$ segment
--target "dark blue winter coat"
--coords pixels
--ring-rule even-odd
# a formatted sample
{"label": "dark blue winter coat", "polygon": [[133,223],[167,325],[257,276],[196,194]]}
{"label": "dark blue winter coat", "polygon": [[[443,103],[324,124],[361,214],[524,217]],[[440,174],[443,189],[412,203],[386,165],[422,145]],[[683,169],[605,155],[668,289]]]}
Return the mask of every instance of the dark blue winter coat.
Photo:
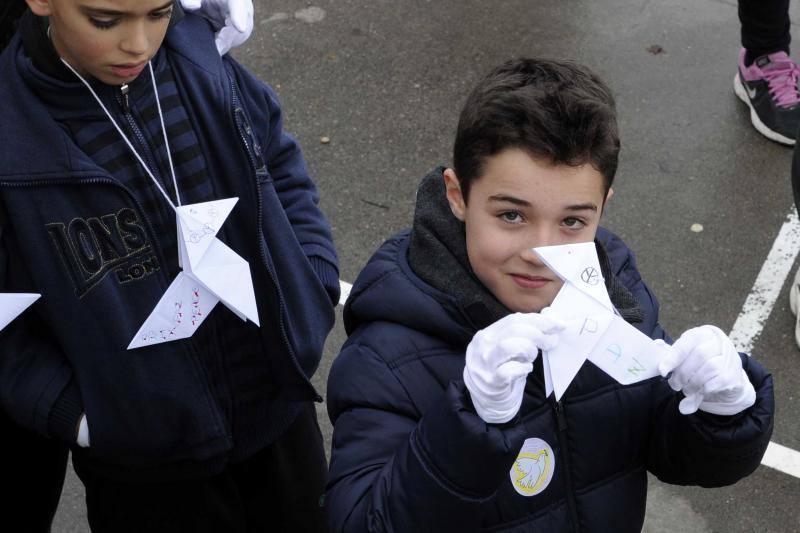
{"label": "dark blue winter coat", "polygon": [[[123,476],[166,477],[210,474],[221,468],[233,443],[217,400],[228,393],[213,389],[209,373],[189,341],[176,341],[128,351],[127,346],[174,278],[168,274],[158,236],[176,228],[156,227],[145,214],[133,193],[78,148],[69,133],[59,126],[20,75],[29,60],[16,36],[0,60],[0,291],[41,293],[43,298],[0,334],[0,401],[17,423],[47,436],[54,409],[77,417],[85,410],[91,434],[90,464]],[[190,15],[170,30],[159,54],[166,54],[185,110],[200,144],[217,198],[239,197],[239,201],[219,234],[220,239],[250,263],[261,325],[256,334],[268,349],[263,355],[264,372],[276,387],[275,402],[320,399],[309,380],[320,360],[324,341],[334,321],[333,305],[339,297],[337,261],[328,224],[318,207],[318,196],[296,142],[282,130],[282,118],[275,92],[231,59],[218,56],[211,27],[204,19]],[[54,242],[47,226],[56,222],[67,227],[69,240]],[[230,312],[220,304],[200,329],[213,328],[213,314]],[[86,109],[96,110],[96,103],[87,92]],[[69,442],[75,434],[53,435]],[[211,332],[216,343],[226,332]]]}
{"label": "dark blue winter coat", "polygon": [[[640,531],[644,520],[648,470],[667,483],[713,486],[732,484],[757,468],[771,434],[773,408],[772,379],[758,363],[743,355],[743,365],[757,392],[756,405],[735,417],[719,417],[700,412],[686,417],[677,411],[681,395],[672,391],[664,379],[655,378],[624,387],[589,362],[585,363],[559,403],[544,396],[544,384],[531,372],[519,416],[505,425],[486,424],[477,416],[462,381],[465,348],[476,331],[453,297],[423,282],[408,265],[409,233],[404,232],[387,241],[375,254],[356,281],[345,309],[345,324],[349,338],[332,366],[328,383],[328,411],[334,426],[329,482],[326,503],[334,532],[393,531],[398,533],[493,531],[541,532],[584,531],[624,533]],[[601,228],[596,239],[610,258],[611,272],[635,297],[645,316],[635,326],[653,338],[667,338],[658,321],[658,303],[640,277],[633,254],[616,236]],[[547,489],[534,496],[521,496],[512,486],[510,471],[524,441],[533,437],[544,440],[553,450],[554,471]]]}

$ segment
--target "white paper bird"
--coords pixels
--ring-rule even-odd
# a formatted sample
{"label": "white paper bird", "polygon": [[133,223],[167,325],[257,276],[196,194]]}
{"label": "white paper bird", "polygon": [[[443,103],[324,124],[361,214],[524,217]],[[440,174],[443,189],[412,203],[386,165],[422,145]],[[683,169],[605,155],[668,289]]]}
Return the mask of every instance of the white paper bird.
{"label": "white paper bird", "polygon": [[606,290],[594,242],[534,248],[533,250],[552,271],[565,282],[550,307],[565,323],[565,328],[560,335],[558,344],[555,349],[543,352],[543,364],[546,394],[555,393],[556,401],[560,399],[587,359],[622,384],[630,384],[658,375],[658,363],[671,347],[654,341],[629,324],[616,313]]}
{"label": "white paper bird", "polygon": [[7,325],[23,312],[41,296],[40,294],[26,293],[5,293],[0,295],[0,330],[4,329]]}
{"label": "white paper bird", "polygon": [[192,335],[216,305],[220,301],[243,320],[249,319],[260,326],[252,279],[248,262],[215,237],[221,226],[230,214],[239,198],[230,198],[176,207],[177,217],[179,252],[179,263],[183,270],[178,275],[130,343],[128,349],[185,338]]}

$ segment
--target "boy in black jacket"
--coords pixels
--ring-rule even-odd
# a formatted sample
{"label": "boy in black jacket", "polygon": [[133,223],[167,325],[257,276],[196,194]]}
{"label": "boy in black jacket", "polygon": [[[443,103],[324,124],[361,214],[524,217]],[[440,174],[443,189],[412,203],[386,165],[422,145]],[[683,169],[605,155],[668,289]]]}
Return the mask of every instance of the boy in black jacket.
{"label": "boy in black jacket", "polygon": [[[227,56],[220,59],[211,24],[190,14],[167,30],[174,12],[172,2],[151,0],[31,0],[19,32],[0,59],[0,208],[0,291],[42,293],[41,300],[0,333],[0,397],[3,409],[21,426],[72,445],[75,469],[85,485],[90,526],[101,531],[174,531],[323,530],[318,500],[325,476],[325,459],[312,401],[320,399],[309,380],[317,366],[339,294],[337,261],[328,224],[317,205],[318,197],[296,142],[282,130],[281,112],[274,92]],[[246,260],[261,326],[243,321],[224,305],[213,306],[212,290],[194,280],[191,294],[180,294],[161,334],[170,342],[152,342],[135,350],[126,349],[175,278],[190,269],[185,260],[179,268],[179,235],[174,207],[236,197],[239,201],[216,234],[215,246]],[[201,323],[187,339],[171,340],[169,335],[199,318]],[[221,275],[243,278],[241,271]]]}
{"label": "boy in black jacket", "polygon": [[757,362],[736,352],[728,338],[718,329],[707,325],[687,331],[669,348],[655,343],[651,349],[666,353],[657,369],[664,375],[624,386],[587,360],[559,400],[545,393],[545,377],[540,350],[551,351],[560,343],[564,320],[549,307],[564,284],[531,248],[594,241],[605,287],[618,316],[652,339],[669,340],[658,321],[658,303],[639,275],[633,254],[618,237],[597,226],[616,171],[619,148],[613,99],[607,86],[587,69],[568,62],[520,59],[498,67],[473,90],[461,113],[454,149],[454,169],[436,169],[421,181],[412,229],[385,242],[360,274],[347,301],[344,317],[349,338],[332,367],[328,383],[328,409],[334,428],[327,501],[333,531],[554,531],[639,532],[644,520],[648,471],[669,483],[720,486],[736,482],[757,468],[773,430],[772,378]]}

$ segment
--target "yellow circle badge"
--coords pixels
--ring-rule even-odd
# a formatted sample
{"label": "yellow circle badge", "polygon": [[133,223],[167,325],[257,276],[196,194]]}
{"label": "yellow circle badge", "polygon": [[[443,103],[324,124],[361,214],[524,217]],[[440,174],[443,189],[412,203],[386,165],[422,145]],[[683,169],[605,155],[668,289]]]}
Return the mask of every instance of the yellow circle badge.
{"label": "yellow circle badge", "polygon": [[510,478],[513,486],[518,493],[523,496],[534,496],[545,490],[552,479],[555,463],[555,457],[551,448],[544,440],[537,438],[528,438],[524,443],[510,471]]}

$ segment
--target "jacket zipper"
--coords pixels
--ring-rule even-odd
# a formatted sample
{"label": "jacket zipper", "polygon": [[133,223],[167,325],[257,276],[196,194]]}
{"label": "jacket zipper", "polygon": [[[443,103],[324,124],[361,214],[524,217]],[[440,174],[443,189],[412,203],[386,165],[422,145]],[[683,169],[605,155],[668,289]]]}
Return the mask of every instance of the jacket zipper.
{"label": "jacket zipper", "polygon": [[[228,72],[228,79],[231,90],[232,104],[234,111],[234,121],[252,168],[255,172],[256,182],[257,217],[259,245],[262,260],[268,272],[278,297],[280,309],[279,316],[279,324],[283,342],[298,371],[310,386],[310,382],[303,372],[295,353],[288,338],[284,317],[285,313],[285,301],[275,273],[267,257],[262,225],[263,221],[263,205],[258,178],[267,175],[266,166],[254,140],[252,150],[246,136],[254,137],[250,126],[245,124],[241,116],[244,112],[240,104],[236,87]],[[315,391],[315,398],[316,402],[322,402],[323,398]]]}
{"label": "jacket zipper", "polygon": [[[141,130],[133,117],[130,99],[130,88],[127,84],[123,84],[120,88],[119,94],[117,96],[117,101],[123,111],[123,115],[142,151],[144,158],[150,169],[157,178],[161,178],[161,172],[156,162],[156,158],[150,149]],[[168,187],[165,180],[161,179],[162,185]]]}
{"label": "jacket zipper", "polygon": [[[133,115],[130,99],[130,88],[128,84],[122,84],[117,99],[122,108],[124,117],[140,146],[145,160],[149,165],[153,176],[160,177],[161,173],[155,161],[157,157],[150,149]],[[192,343],[187,343],[184,348],[192,355],[193,361],[203,378],[207,392],[211,399],[212,409],[217,418],[217,423],[229,442],[231,441],[232,437],[221,417],[217,411],[221,411],[227,421],[232,420],[232,414],[228,408],[217,403],[206,365],[202,363],[198,351]],[[159,209],[163,213],[163,204],[158,201]],[[168,212],[165,220],[169,220],[173,212]],[[162,186],[167,187],[166,181],[162,179]],[[176,189],[175,194],[177,199],[178,193]]]}
{"label": "jacket zipper", "polygon": [[553,400],[552,405],[554,409],[558,431],[558,440],[562,453],[562,457],[565,486],[565,493],[571,521],[573,525],[573,531],[579,533],[579,524],[574,497],[571,476],[569,453],[567,447],[567,439],[565,433],[567,428],[567,424],[562,402]]}
{"label": "jacket zipper", "polygon": [[121,101],[122,107],[125,114],[130,114],[131,110],[130,106],[129,97],[130,88],[129,88],[128,84],[124,84],[120,87]]}

